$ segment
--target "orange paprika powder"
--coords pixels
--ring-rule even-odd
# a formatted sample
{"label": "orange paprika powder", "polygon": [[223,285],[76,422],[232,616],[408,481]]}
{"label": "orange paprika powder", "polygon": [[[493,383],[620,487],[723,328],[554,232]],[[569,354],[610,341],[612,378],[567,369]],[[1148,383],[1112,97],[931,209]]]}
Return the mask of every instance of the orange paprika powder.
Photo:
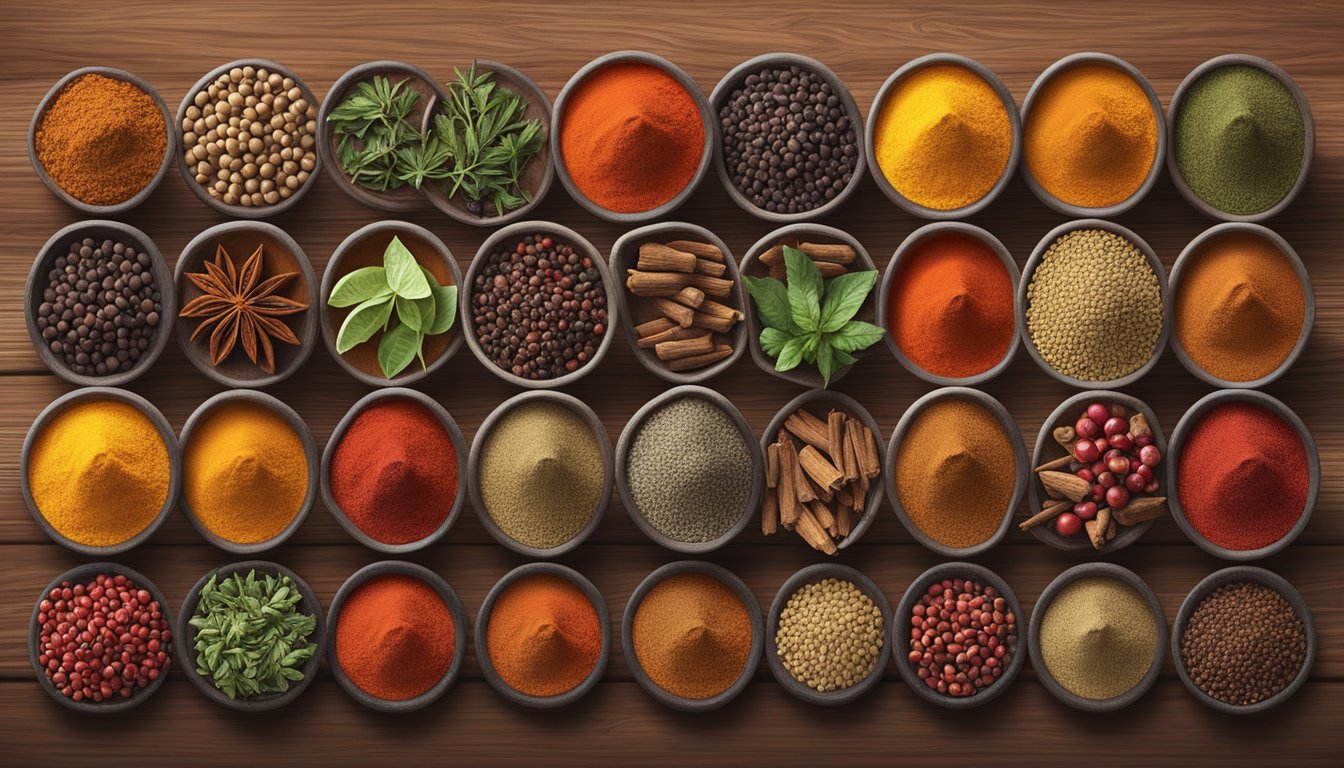
{"label": "orange paprika powder", "polygon": [[495,671],[511,687],[528,696],[545,697],[560,695],[580,685],[596,667],[602,647],[601,623],[595,608],[585,593],[570,580],[551,574],[535,574],[518,579],[495,599],[487,624],[487,652]]}
{"label": "orange paprika powder", "polygon": [[409,575],[391,574],[377,577],[363,584],[346,599],[339,613],[335,635],[335,654],[342,670],[356,686],[373,696],[392,701],[408,700],[424,694],[440,681],[450,668],[454,659],[456,630],[450,609],[435,589],[424,581]]}

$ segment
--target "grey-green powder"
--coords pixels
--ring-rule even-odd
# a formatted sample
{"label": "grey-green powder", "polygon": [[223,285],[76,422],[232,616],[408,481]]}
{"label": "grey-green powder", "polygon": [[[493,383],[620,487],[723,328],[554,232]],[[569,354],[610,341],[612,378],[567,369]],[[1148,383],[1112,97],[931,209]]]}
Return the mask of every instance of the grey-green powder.
{"label": "grey-green powder", "polygon": [[1062,687],[1075,695],[1094,700],[1110,699],[1126,693],[1139,683],[1151,667],[1157,651],[1157,626],[1148,602],[1137,591],[1124,582],[1109,576],[1079,578],[1061,590],[1045,609],[1040,628],[1040,645],[1042,658],[1049,672]]}

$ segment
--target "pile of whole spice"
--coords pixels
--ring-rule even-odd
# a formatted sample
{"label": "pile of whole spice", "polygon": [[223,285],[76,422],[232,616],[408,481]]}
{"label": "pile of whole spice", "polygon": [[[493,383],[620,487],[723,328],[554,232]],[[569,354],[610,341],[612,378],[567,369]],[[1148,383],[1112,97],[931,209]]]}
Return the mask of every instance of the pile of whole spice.
{"label": "pile of whole spice", "polygon": [[594,606],[582,589],[564,577],[545,573],[526,576],[514,582],[499,595],[493,604],[486,629],[486,649],[477,649],[488,654],[491,667],[508,686],[528,696],[539,697],[557,696],[578,687],[592,674],[599,660],[603,643],[600,619]]}
{"label": "pile of whole spice", "polygon": [[859,587],[847,580],[828,578],[801,587],[790,596],[779,617],[776,638],[777,653],[785,669],[794,679],[810,688],[823,693],[845,690],[861,682],[873,673],[885,640],[884,620],[880,606]]}
{"label": "pile of whole spice", "polygon": [[456,628],[449,607],[434,588],[419,578],[402,574],[389,574],[376,577],[361,585],[346,598],[341,608],[335,629],[333,654],[343,673],[357,687],[372,696],[389,701],[405,701],[424,694],[440,681],[450,668],[455,656]]}
{"label": "pile of whole spice", "polygon": [[1154,355],[1164,325],[1164,303],[1158,278],[1142,249],[1119,234],[1099,229],[1080,229],[1063,234],[1050,245],[1030,276],[1026,297],[1026,332],[1043,360],[1058,372],[1078,380],[1094,382],[1114,381],[1141,369]]}
{"label": "pile of whole spice", "polygon": [[172,632],[161,606],[151,593],[123,574],[98,573],[92,580],[78,582],[64,581],[48,593],[38,606],[37,623],[40,628],[37,663],[58,692],[76,702],[106,702],[130,698],[165,672],[169,666]]}
{"label": "pile of whole spice", "polygon": [[71,244],[67,254],[56,258],[47,274],[47,282],[34,320],[42,340],[70,371],[81,376],[100,376],[127,372],[133,369],[153,346],[162,314],[161,293],[155,279],[150,255],[131,244],[110,240],[96,241],[88,237]]}
{"label": "pile of whole spice", "polygon": [[688,572],[672,575],[655,585],[636,607],[632,625],[632,640],[638,665],[657,686],[678,697],[697,700],[708,699],[729,689],[743,674],[751,651],[753,638],[751,619],[746,607],[733,589],[709,574]]}
{"label": "pile of whole spice", "polygon": [[570,245],[540,233],[526,236],[514,244],[503,244],[486,258],[475,275],[471,290],[470,305],[475,336],[486,358],[506,372],[530,380],[555,379],[578,370],[595,356],[608,329],[607,296],[601,273],[593,260]]}
{"label": "pile of whole spice", "polygon": [[127,201],[147,187],[154,179],[163,165],[168,141],[168,126],[154,97],[129,82],[95,73],[78,76],[63,86],[39,119],[34,136],[34,148],[41,167],[56,185],[79,201],[90,205],[109,206]]}
{"label": "pile of whole spice", "polygon": [[726,255],[714,244],[678,239],[668,243],[645,242],[639,246],[636,269],[627,270],[626,287],[631,295],[630,308],[635,317],[654,316],[635,327],[639,347],[649,349],[672,371],[691,371],[711,365],[730,356],[733,350],[728,334],[745,317],[739,309],[707,297],[732,298],[734,281],[727,277]]}
{"label": "pile of whole spice", "polygon": [[973,696],[998,681],[1018,648],[1017,616],[995,587],[972,579],[950,578],[931,584],[911,609],[910,648],[907,661],[916,667],[918,677],[932,690],[954,697]]}
{"label": "pile of whole spice", "polygon": [[718,112],[723,134],[723,157],[728,176],[735,188],[756,207],[774,213],[788,214],[805,213],[831,202],[847,187],[860,165],[860,127],[854,125],[842,97],[823,74],[794,64],[786,68],[768,66],[747,75],[740,86],[734,89]]}
{"label": "pile of whole spice", "polygon": [[1271,698],[1288,687],[1300,673],[1308,651],[1304,624],[1290,603],[1275,589],[1256,582],[1236,582],[1219,587],[1201,601],[1190,617],[1180,641],[1180,662],[1197,688],[1216,700],[1235,706],[1248,706]]}
{"label": "pile of whole spice", "polygon": [[1085,699],[1106,700],[1120,696],[1137,686],[1149,671],[1158,652],[1158,630],[1153,612],[1144,597],[1126,582],[1109,576],[1092,576],[1079,579],[1066,586],[1043,609],[1039,640],[1042,659],[1051,677],[1068,692]]}

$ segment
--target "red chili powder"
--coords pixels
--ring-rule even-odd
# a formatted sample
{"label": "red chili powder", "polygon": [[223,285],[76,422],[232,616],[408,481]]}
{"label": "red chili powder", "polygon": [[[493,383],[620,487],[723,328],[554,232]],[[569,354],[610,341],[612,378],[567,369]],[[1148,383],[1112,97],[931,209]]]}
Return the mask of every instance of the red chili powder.
{"label": "red chili powder", "polygon": [[392,574],[374,578],[359,587],[346,599],[339,613],[335,636],[335,653],[342,670],[360,689],[379,698],[398,701],[414,698],[428,691],[447,673],[454,659],[456,630],[450,609],[433,587],[412,575]]}
{"label": "red chili powder", "polygon": [[331,460],[330,483],[334,499],[344,513],[368,536],[386,544],[407,544],[427,537],[441,525],[451,510],[457,494],[457,456],[450,434],[428,408],[410,399],[396,398],[371,405],[355,418],[338,445]]}
{"label": "red chili powder", "polygon": [[1214,544],[1232,550],[1254,550],[1273,544],[1288,533],[1304,512],[1309,484],[1309,468],[1305,447],[1292,425],[1264,407],[1244,402],[1233,402],[1215,406],[1193,427],[1183,449],[1178,466],[1177,491],[1185,516],[1197,531]]}

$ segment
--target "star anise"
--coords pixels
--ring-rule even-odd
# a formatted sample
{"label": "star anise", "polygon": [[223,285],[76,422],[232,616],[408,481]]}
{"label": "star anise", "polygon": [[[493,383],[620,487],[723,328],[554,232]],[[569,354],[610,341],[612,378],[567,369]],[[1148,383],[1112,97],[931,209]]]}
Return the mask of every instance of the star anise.
{"label": "star anise", "polygon": [[[203,293],[181,309],[180,316],[204,318],[189,337],[194,341],[203,331],[214,326],[209,340],[212,363],[217,366],[226,359],[239,341],[250,360],[268,374],[275,372],[273,339],[297,346],[301,343],[294,333],[279,317],[305,311],[309,306],[277,293],[290,281],[298,276],[297,272],[282,273],[263,280],[263,246],[259,245],[238,270],[223,245],[218,245],[214,260],[204,262],[206,272],[185,274]],[[259,347],[264,359],[257,359]]]}

